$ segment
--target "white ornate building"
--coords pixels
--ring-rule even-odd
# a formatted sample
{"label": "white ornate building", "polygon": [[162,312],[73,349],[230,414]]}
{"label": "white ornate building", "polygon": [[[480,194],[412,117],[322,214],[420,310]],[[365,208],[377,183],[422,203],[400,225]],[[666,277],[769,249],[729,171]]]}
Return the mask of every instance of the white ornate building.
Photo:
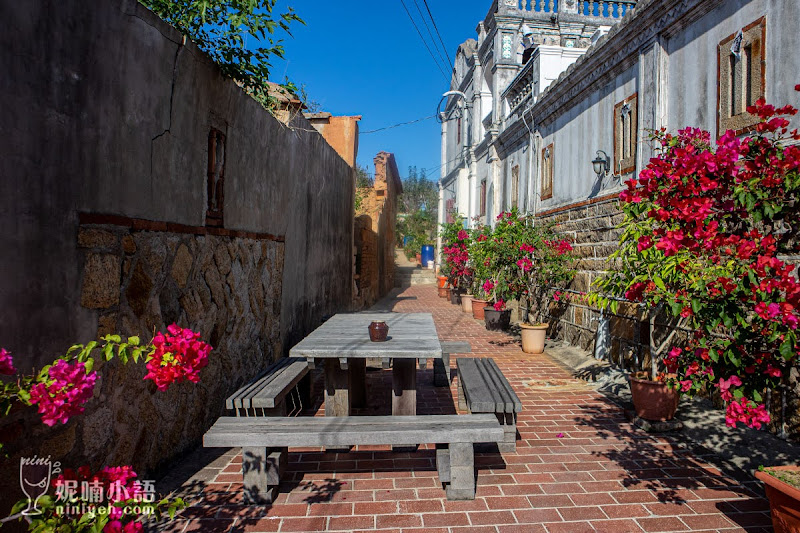
{"label": "white ornate building", "polygon": [[[484,20],[477,27],[478,40],[467,39],[457,51],[450,96],[443,107],[440,200],[441,222],[450,211],[491,224],[498,213],[517,205],[522,211],[544,216],[567,212],[577,205],[594,205],[614,198],[622,181],[645,166],[652,152],[645,141],[648,129],[664,127],[672,131],[691,124],[716,134],[730,128],[745,133],[754,121],[744,108],[761,95],[778,104],[799,104],[794,85],[800,81],[800,1],[794,0],[592,0],[495,0]],[[591,161],[608,155],[609,171],[596,174]]]}

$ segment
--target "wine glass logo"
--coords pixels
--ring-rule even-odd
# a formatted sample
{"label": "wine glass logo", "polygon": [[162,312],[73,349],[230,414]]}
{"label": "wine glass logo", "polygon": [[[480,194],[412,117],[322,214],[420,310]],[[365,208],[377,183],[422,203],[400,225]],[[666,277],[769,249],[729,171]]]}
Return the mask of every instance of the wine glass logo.
{"label": "wine glass logo", "polygon": [[37,506],[38,500],[47,492],[50,482],[52,466],[49,455],[47,458],[39,458],[35,456],[32,458],[21,458],[20,463],[20,485],[24,494],[28,497],[28,507],[21,513],[28,516],[41,514],[42,512]]}

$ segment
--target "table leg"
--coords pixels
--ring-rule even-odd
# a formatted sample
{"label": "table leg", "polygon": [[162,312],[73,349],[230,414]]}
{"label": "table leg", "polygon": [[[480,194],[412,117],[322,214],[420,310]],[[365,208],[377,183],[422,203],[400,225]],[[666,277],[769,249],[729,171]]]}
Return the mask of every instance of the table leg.
{"label": "table leg", "polygon": [[401,415],[416,415],[416,359],[406,359],[396,358],[393,362],[393,382],[392,413],[394,416]]}
{"label": "table leg", "polygon": [[366,383],[366,358],[349,358],[348,364],[350,375],[351,397],[351,407],[362,408],[367,406]]}
{"label": "table leg", "polygon": [[349,416],[351,403],[350,396],[350,373],[346,370],[342,370],[338,359],[333,358],[325,359],[325,416]]}

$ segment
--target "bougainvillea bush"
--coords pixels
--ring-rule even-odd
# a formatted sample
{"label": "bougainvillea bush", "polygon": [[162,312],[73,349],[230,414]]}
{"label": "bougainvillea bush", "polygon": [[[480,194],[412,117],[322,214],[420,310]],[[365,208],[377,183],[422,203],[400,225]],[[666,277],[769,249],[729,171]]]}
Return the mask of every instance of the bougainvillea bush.
{"label": "bougainvillea bush", "polygon": [[472,278],[472,271],[468,264],[469,260],[468,248],[469,244],[469,234],[463,227],[463,220],[459,218],[455,222],[441,224],[440,234],[442,241],[442,264],[441,273],[447,277],[450,284],[455,288],[466,289],[471,286]]}
{"label": "bougainvillea bush", "polygon": [[[195,383],[199,382],[199,371],[207,365],[212,347],[201,340],[199,334],[172,324],[165,333],[157,333],[149,344],[141,344],[139,337],[128,337],[125,341],[118,335],[107,335],[100,341],[74,345],[64,355],[34,374],[17,373],[11,353],[0,348],[0,374],[12,377],[3,381],[0,391],[0,417],[7,416],[15,405],[35,405],[44,425],[67,424],[70,418],[83,413],[85,405],[93,396],[98,373],[94,368],[96,354],[106,361],[117,358],[122,364],[144,362],[148,371],[144,379],[153,381],[160,392],[172,385],[186,380]],[[141,516],[161,516],[163,511],[171,515],[184,504],[180,499],[166,499],[141,502],[137,497],[135,474],[130,466],[107,467],[93,475],[89,475],[88,467],[81,467],[76,473],[68,471],[54,481],[57,493],[60,485],[72,487],[91,482],[107,497],[106,503],[111,512],[104,514],[88,512],[78,503],[79,512],[63,512],[63,501],[44,495],[36,501],[42,514],[29,516],[29,531],[42,531],[76,532],[80,531],[129,532],[142,531],[143,525],[137,521]],[[14,506],[12,516],[30,504],[26,498]],[[129,507],[138,510],[136,514],[125,511]],[[73,494],[66,500],[75,503]]]}
{"label": "bougainvillea bush", "polygon": [[672,347],[663,360],[667,371],[678,373],[677,387],[687,394],[717,391],[726,404],[726,422],[731,427],[740,423],[759,428],[771,418],[765,407],[765,392],[779,387],[798,364],[798,325],[800,321],[800,288],[794,267],[781,258],[798,252],[798,194],[800,190],[800,147],[785,142],[800,140],[797,131],[788,131],[789,117],[798,111],[789,105],[778,109],[760,100],[746,110],[761,119],[751,135],[738,137],[730,130],[714,141],[708,132],[688,127],[674,135],[660,131],[653,135],[662,150],[619,196],[624,217],[620,249],[611,256],[621,259],[621,268],[600,282],[601,291],[653,306],[663,306],[675,319],[682,317],[692,335],[686,345]]}
{"label": "bougainvillea bush", "polygon": [[481,228],[474,232],[474,242],[470,249],[470,258],[475,269],[475,283],[496,309],[504,309],[507,302],[515,299],[524,301],[529,309],[541,298],[555,288],[563,287],[574,276],[572,248],[570,243],[555,233],[552,226],[522,215],[515,209],[498,214],[495,229]]}

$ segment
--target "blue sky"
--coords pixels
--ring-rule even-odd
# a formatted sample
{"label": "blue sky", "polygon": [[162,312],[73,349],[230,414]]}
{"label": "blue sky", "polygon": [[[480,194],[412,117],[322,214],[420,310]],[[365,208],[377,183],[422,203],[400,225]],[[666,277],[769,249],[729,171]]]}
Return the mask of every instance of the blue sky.
{"label": "blue sky", "polygon": [[[440,72],[411,23],[400,0],[368,2],[360,0],[279,0],[277,10],[291,5],[307,25],[293,24],[293,37],[284,38],[286,61],[275,59],[270,78],[279,82],[286,76],[297,85],[304,84],[310,99],[319,102],[324,110],[337,115],[362,115],[358,162],[374,172],[373,157],[382,150],[394,153],[401,174],[404,178],[410,165],[428,169],[428,176],[435,180],[439,178],[440,152],[440,126],[434,119],[371,134],[364,132],[433,115],[442,93],[449,89],[450,65],[446,66],[447,79]],[[458,45],[468,38],[476,38],[475,28],[488,12],[492,0],[462,0],[456,3],[439,0],[427,0],[445,45],[449,59],[453,61]],[[403,0],[415,19],[420,20],[414,0]],[[420,9],[428,16],[423,0],[417,0]],[[426,28],[418,21],[421,33],[429,39]]]}

